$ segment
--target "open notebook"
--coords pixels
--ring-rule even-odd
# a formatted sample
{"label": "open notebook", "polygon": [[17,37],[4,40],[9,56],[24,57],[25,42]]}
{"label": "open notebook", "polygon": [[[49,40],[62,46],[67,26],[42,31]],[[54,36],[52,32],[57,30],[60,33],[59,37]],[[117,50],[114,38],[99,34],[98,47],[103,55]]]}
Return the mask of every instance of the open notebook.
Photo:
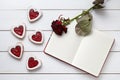
{"label": "open notebook", "polygon": [[109,52],[111,48],[114,41],[114,38],[113,38],[109,35],[100,31],[96,30],[93,30],[91,34],[87,36],[84,37],[80,36],[79,36],[75,33],[74,28],[75,24],[73,22],[72,24],[67,27],[69,27],[68,30],[67,34],[63,34],[62,36],[58,36],[53,32],[49,41],[44,51],[46,53],[61,60],[70,64],[74,66],[91,74],[95,76],[98,76],[106,59]]}

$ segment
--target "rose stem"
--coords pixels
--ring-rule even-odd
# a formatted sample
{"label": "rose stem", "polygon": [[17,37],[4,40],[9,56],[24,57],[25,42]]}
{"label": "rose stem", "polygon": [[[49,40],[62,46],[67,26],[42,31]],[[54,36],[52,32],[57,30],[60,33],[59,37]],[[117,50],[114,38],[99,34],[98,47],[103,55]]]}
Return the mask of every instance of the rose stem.
{"label": "rose stem", "polygon": [[89,13],[89,11],[93,9],[96,5],[93,6],[87,10],[78,15],[70,20],[70,22],[71,22],[80,17],[81,16],[86,15],[84,14]]}

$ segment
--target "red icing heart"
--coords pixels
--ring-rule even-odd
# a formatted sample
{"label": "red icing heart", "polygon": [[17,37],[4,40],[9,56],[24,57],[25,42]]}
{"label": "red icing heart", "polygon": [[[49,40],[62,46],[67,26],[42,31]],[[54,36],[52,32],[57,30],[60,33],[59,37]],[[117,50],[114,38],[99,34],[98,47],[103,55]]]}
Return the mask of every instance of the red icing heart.
{"label": "red icing heart", "polygon": [[40,42],[42,39],[42,33],[40,32],[36,32],[36,34],[32,36],[32,39],[35,41]]}
{"label": "red icing heart", "polygon": [[17,57],[20,57],[21,49],[21,47],[20,46],[16,46],[16,47],[11,49],[11,53]]}
{"label": "red icing heart", "polygon": [[19,27],[15,27],[14,30],[15,33],[21,36],[23,35],[23,26],[21,24]]}
{"label": "red icing heart", "polygon": [[29,14],[30,19],[34,19],[38,17],[39,13],[38,11],[34,11],[34,9],[30,9]]}
{"label": "red icing heart", "polygon": [[36,59],[35,61],[33,57],[30,57],[28,61],[28,66],[29,68],[33,68],[37,66],[38,65],[38,61]]}

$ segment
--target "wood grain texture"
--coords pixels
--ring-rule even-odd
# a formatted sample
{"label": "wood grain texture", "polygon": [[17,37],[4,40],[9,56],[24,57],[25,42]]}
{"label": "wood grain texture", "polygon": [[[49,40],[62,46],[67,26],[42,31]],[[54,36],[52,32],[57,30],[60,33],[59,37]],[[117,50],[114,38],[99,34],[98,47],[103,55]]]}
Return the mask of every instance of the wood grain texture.
{"label": "wood grain texture", "polygon": [[[11,0],[9,3],[8,0],[2,0],[0,3],[0,7],[1,5],[0,9],[28,9],[28,7],[32,6],[36,7],[40,9],[86,9],[92,6],[92,2],[95,0],[83,0],[85,1],[81,0],[77,0],[73,1],[67,0],[53,0],[49,1],[45,0],[34,0],[36,1],[28,0]],[[120,9],[120,4],[119,6],[120,1],[118,0],[105,0],[106,2],[105,6],[106,5],[105,9]]]}
{"label": "wood grain texture", "polygon": [[26,34],[25,38],[22,40],[21,38],[21,40],[15,37],[11,32],[12,31],[0,31],[0,36],[4,36],[1,38],[0,45],[0,51],[8,51],[9,47],[13,46],[14,45],[18,42],[22,42],[24,46],[24,51],[43,51],[44,48],[50,36],[52,31],[43,31],[43,36],[44,40],[43,44],[39,45],[34,44],[31,42],[30,41],[28,37],[30,34],[34,32],[35,31],[27,31]]}
{"label": "wood grain texture", "polygon": [[97,78],[89,75],[90,74],[21,74],[23,75],[19,74],[13,74],[15,75],[5,74],[7,75],[4,74],[2,75],[0,75],[0,79],[3,80],[17,80],[15,79],[20,80],[41,80],[39,79],[44,80],[49,80],[47,79],[52,80],[114,80],[112,79],[119,80],[120,79],[120,75],[118,74],[101,74],[100,77]]}
{"label": "wood grain texture", "polygon": [[[97,78],[94,77],[65,63],[46,55],[42,52],[49,38],[52,31],[50,26],[52,21],[57,19],[60,14],[61,14],[66,17],[70,17],[71,18],[78,14],[82,12],[82,10],[87,9],[91,6],[92,6],[92,0],[49,0],[51,1],[45,0],[34,0],[36,1],[28,0],[10,0],[12,1],[4,0],[0,0],[0,37],[1,35],[0,42],[0,80],[49,80],[99,80],[119,80],[120,78],[120,21],[120,4],[119,6],[120,0],[104,0],[106,1],[105,6],[105,8],[101,10],[92,11],[93,17],[94,19],[93,24],[93,28],[96,28],[115,37],[115,43],[112,48],[107,60],[99,77]],[[13,45],[17,42],[18,42],[20,41],[24,44],[25,50],[25,51],[21,60],[19,61],[11,57],[7,52],[9,47]],[[22,40],[17,39],[16,37],[11,34],[10,30],[13,25],[21,24],[22,23],[26,23],[27,29],[27,33],[26,37]],[[26,62],[29,56],[35,56],[42,60],[43,63],[42,68],[37,70],[38,71],[29,72],[26,68]],[[35,45],[28,40],[28,35],[33,32],[34,29],[39,29],[43,30],[44,34],[44,37],[45,41],[43,45]],[[27,16],[27,12],[29,7],[31,7],[31,6],[42,10],[43,14],[43,16],[41,19],[34,23],[29,23]]]}
{"label": "wood grain texture", "polygon": [[[24,52],[22,59],[20,61],[15,59],[11,56],[10,56],[8,52],[0,52],[0,61],[4,61],[4,63],[1,62],[0,65],[1,65],[0,67],[0,71],[1,75],[3,73],[42,73],[40,74],[47,73],[47,74],[50,73],[48,74],[55,73],[59,73],[61,74],[64,73],[62,74],[67,73],[86,73],[73,67],[67,64],[52,57],[47,55],[42,52]],[[120,65],[117,64],[120,64],[120,52],[110,52],[110,55],[109,55],[107,60],[105,64],[101,73],[109,73],[107,74],[112,73],[119,74],[120,72]],[[36,71],[30,72],[26,69],[26,63],[28,58],[32,56],[38,57],[36,58],[41,59],[43,64],[42,63],[42,67]]]}
{"label": "wood grain texture", "polygon": [[[0,16],[1,14],[0,19],[0,30],[10,30],[12,26],[14,26],[22,23],[26,23],[27,29],[28,30],[34,30],[38,28],[42,29],[43,30],[51,30],[51,22],[54,20],[58,19],[59,15],[61,15],[61,13],[64,17],[69,18],[67,17],[72,18],[74,17],[82,12],[82,10],[42,10],[43,14],[42,18],[34,23],[30,23],[28,20],[27,15],[27,13],[28,15],[27,10],[0,10]],[[101,30],[120,30],[120,17],[119,13],[120,15],[120,10],[97,10],[92,12],[94,20],[93,18],[93,27],[98,29]]]}
{"label": "wood grain texture", "polygon": [[[28,36],[35,31],[27,31],[26,36],[23,40],[21,40],[15,37],[11,32],[12,31],[0,31],[0,36],[5,36],[1,38],[0,45],[0,51],[8,51],[9,47],[17,43],[18,42],[22,42],[24,44],[25,50],[26,51],[43,51],[44,48],[52,32],[53,31],[43,31],[44,33],[44,40],[45,40],[43,44],[41,45],[36,45],[30,42]],[[110,50],[113,51],[120,51],[120,45],[119,40],[120,42],[120,38],[119,35],[120,37],[120,32],[118,31],[102,31],[104,32],[108,34],[109,34],[115,38],[115,42],[112,49]]]}

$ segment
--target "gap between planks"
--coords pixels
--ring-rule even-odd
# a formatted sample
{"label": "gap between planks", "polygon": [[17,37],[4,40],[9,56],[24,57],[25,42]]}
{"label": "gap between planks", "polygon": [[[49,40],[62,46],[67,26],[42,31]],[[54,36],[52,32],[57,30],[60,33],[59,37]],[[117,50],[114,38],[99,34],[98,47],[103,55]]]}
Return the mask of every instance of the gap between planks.
{"label": "gap between planks", "polygon": [[[74,74],[78,74],[87,75],[91,75],[88,73],[0,73],[0,75],[19,75],[17,74],[21,75],[19,74],[24,75],[22,74],[26,75],[30,74],[34,75],[39,74],[46,75],[44,74],[57,75],[61,74],[65,75],[69,75],[72,74],[70,75]],[[106,75],[105,74],[111,75],[115,74],[116,75],[120,75],[120,73],[100,73],[100,76],[102,74]]]}
{"label": "gap between planks", "polygon": [[[0,30],[1,32],[4,31],[12,31],[10,30]],[[41,30],[44,31],[53,31],[51,30]],[[25,30],[28,31],[36,31],[34,30]]]}
{"label": "gap between planks", "polygon": [[[23,51],[26,52],[40,52],[44,53],[44,51]],[[111,52],[120,53],[120,51],[109,51]],[[9,52],[7,51],[0,51],[1,52]]]}
{"label": "gap between planks", "polygon": [[[120,30],[101,30],[97,29],[100,31],[120,31]],[[12,31],[10,30],[0,30],[1,32],[4,31]],[[44,30],[40,29],[43,31],[53,31],[51,30]],[[36,31],[34,30],[25,30],[28,31]]]}
{"label": "gap between planks", "polygon": [[[45,10],[88,10],[86,9],[42,9],[38,8],[36,9]],[[8,11],[15,10],[29,10],[27,9],[0,9],[0,11],[7,11],[10,10]],[[120,9],[101,9],[104,10],[120,10]]]}

